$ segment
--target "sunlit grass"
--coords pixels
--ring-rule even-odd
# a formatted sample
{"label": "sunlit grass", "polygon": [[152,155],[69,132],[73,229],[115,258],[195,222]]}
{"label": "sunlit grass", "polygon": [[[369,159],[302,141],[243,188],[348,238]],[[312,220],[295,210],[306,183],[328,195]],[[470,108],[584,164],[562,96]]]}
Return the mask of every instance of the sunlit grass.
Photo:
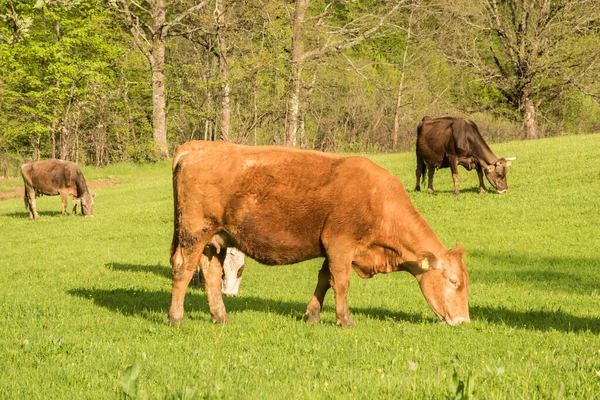
{"label": "sunlit grass", "polygon": [[[186,298],[186,324],[179,330],[166,325],[171,286],[168,254],[172,231],[172,192],[169,162],[152,165],[117,165],[102,169],[83,168],[87,181],[110,179],[118,184],[98,187],[94,219],[61,216],[58,197],[41,197],[37,205],[42,219],[30,222],[21,198],[0,202],[0,392],[4,398],[116,398],[133,386],[141,398],[185,397],[252,398],[448,398],[472,390],[480,398],[561,398],[590,399],[600,397],[600,286],[599,228],[600,164],[589,161],[600,159],[600,135],[501,144],[492,147],[498,155],[517,156],[508,175],[509,193],[477,195],[477,174],[460,169],[461,196],[453,196],[449,169],[436,172],[436,194],[414,193],[414,153],[370,157],[402,179],[413,201],[447,247],[459,242],[465,246],[471,279],[470,300],[472,324],[452,328],[436,321],[413,278],[407,274],[382,275],[366,281],[352,274],[349,301],[356,329],[337,328],[332,294],[327,295],[321,325],[307,325],[301,318],[315,286],[321,259],[287,267],[267,267],[248,261],[239,297],[225,299],[232,324],[212,324],[203,290],[190,288]],[[131,374],[136,364],[140,375]]]}

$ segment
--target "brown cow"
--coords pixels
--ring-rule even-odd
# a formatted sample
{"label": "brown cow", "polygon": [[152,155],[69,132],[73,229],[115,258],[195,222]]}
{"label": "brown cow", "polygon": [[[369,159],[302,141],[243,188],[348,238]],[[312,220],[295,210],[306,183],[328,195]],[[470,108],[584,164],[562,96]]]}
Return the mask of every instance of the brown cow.
{"label": "brown cow", "polygon": [[420,185],[421,175],[425,180],[424,173],[426,167],[428,178],[428,192],[433,194],[433,176],[436,169],[450,167],[454,184],[454,194],[459,195],[458,182],[458,165],[461,165],[468,170],[477,169],[479,181],[479,193],[485,193],[486,189],[483,180],[483,169],[487,178],[498,193],[505,193],[508,188],[506,179],[507,169],[515,158],[498,158],[491,150],[483,138],[474,122],[467,119],[448,117],[433,118],[425,116],[419,124],[417,130],[417,136],[416,151],[417,159],[415,191],[420,191]]}
{"label": "brown cow", "polygon": [[[314,294],[305,311],[309,322],[318,322],[325,295],[331,286],[335,291],[336,319],[339,325],[354,326],[348,309],[347,298],[351,268],[364,278],[394,271],[408,271],[416,278],[428,303],[436,315],[451,325],[469,321],[467,290],[469,280],[462,247],[447,249],[412,204],[400,180],[384,169],[363,157],[348,157],[282,147],[251,147],[221,142],[192,141],[180,146],[173,159],[174,233],[171,247],[172,283],[172,299],[168,317],[170,323],[175,325],[183,322],[185,291],[203,253],[215,235],[225,245],[235,247],[260,263],[271,265],[290,264],[325,256]],[[213,322],[229,322],[220,288],[224,252],[209,254],[210,262],[202,266],[208,302]]]}
{"label": "brown cow", "polygon": [[72,214],[76,215],[77,204],[81,204],[81,213],[87,217],[93,217],[94,194],[90,194],[84,177],[78,166],[72,162],[60,160],[43,160],[45,161],[27,162],[22,166],[21,171],[24,182],[25,188],[24,198],[25,206],[30,212],[30,219],[38,219],[39,215],[36,209],[36,196],[45,195],[61,195],[62,205],[62,216],[67,215],[67,195],[73,196],[73,205]]}

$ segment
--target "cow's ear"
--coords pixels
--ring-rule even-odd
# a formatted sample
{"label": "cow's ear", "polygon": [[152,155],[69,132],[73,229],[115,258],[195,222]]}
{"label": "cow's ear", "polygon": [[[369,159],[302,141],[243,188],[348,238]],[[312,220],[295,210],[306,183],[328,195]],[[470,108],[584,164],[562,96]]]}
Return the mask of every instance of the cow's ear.
{"label": "cow's ear", "polygon": [[506,167],[510,166],[512,162],[513,161],[517,158],[515,157],[511,157],[509,158],[505,158],[506,162],[506,164],[505,162]]}
{"label": "cow's ear", "polygon": [[437,258],[431,253],[426,251],[417,253],[417,264],[421,270],[426,271],[431,269],[435,269],[439,268],[439,264]]}
{"label": "cow's ear", "polygon": [[96,197],[96,193],[92,193],[91,195],[93,199],[94,198]]}

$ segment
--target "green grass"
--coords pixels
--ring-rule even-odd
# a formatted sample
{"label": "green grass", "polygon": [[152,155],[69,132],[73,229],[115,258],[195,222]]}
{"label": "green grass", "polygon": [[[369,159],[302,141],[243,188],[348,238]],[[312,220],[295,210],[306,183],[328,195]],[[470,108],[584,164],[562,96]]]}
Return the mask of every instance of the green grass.
{"label": "green grass", "polygon": [[436,321],[411,275],[399,273],[364,280],[352,274],[349,301],[356,327],[348,330],[336,326],[333,295],[327,295],[321,324],[308,325],[301,319],[316,283],[320,260],[284,267],[267,267],[248,261],[239,297],[224,299],[233,323],[218,326],[211,322],[204,291],[191,287],[186,298],[186,324],[178,330],[165,324],[170,298],[169,249],[172,231],[172,194],[169,164],[112,166],[104,169],[83,169],[88,182],[114,175],[118,185],[97,188],[95,218],[62,217],[59,197],[43,197],[38,200],[39,221],[29,221],[21,198],[0,202],[0,397],[12,399],[101,399],[122,397],[125,392],[144,398],[364,398],[452,398],[473,392],[476,397],[490,399],[600,398],[600,157],[600,135],[511,143],[492,146],[497,155],[518,157],[509,170],[509,193],[477,195],[477,173],[460,170],[462,195],[452,196],[450,170],[437,171],[435,184],[438,194],[414,193],[414,154],[374,155],[372,159],[402,178],[415,204],[448,247],[459,241],[467,249],[467,264],[471,275],[470,300],[471,324],[451,327]]}

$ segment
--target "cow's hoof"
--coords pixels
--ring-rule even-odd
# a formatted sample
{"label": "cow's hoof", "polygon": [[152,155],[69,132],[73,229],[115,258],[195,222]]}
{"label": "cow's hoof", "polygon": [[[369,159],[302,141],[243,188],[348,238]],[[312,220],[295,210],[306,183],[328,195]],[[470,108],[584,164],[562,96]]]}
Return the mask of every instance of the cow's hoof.
{"label": "cow's hoof", "polygon": [[486,189],[480,188],[479,190],[479,194],[485,194],[487,193]]}
{"label": "cow's hoof", "polygon": [[453,191],[453,193],[455,196],[459,196],[460,194],[460,192],[458,191]]}
{"label": "cow's hoof", "polygon": [[420,192],[421,191],[420,187],[415,187],[414,191],[416,192]]}
{"label": "cow's hoof", "polygon": [[231,319],[226,315],[224,316],[214,316],[212,317],[212,321],[215,323],[230,323],[231,321]]}
{"label": "cow's hoof", "polygon": [[305,316],[307,323],[320,323],[320,314],[321,313],[312,311],[314,312],[307,311],[305,314]]}
{"label": "cow's hoof", "polygon": [[342,320],[337,320],[337,325],[342,327],[351,328],[355,327],[356,324],[353,321],[351,317],[346,318],[348,319]]}
{"label": "cow's hoof", "polygon": [[429,188],[428,191],[427,189],[428,194],[434,194],[434,190]]}
{"label": "cow's hoof", "polygon": [[184,318],[183,317],[179,318],[175,318],[170,316],[169,315],[168,320],[169,325],[176,327],[180,327],[183,326],[184,322]]}

